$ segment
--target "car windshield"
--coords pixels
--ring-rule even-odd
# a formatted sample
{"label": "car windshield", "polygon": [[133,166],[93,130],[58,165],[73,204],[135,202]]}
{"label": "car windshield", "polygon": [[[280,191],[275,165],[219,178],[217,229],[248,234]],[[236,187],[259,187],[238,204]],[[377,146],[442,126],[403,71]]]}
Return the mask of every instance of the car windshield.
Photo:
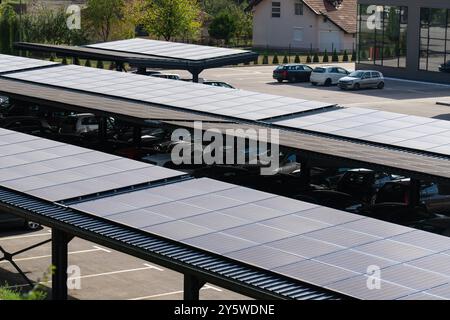
{"label": "car windshield", "polygon": [[351,73],[348,75],[351,77],[359,78],[362,78],[364,74],[364,72],[360,71],[356,71]]}
{"label": "car windshield", "polygon": [[285,66],[281,65],[277,67],[276,70],[284,70],[285,68]]}
{"label": "car windshield", "polygon": [[317,67],[312,71],[315,73],[325,73],[325,69],[323,68]]}

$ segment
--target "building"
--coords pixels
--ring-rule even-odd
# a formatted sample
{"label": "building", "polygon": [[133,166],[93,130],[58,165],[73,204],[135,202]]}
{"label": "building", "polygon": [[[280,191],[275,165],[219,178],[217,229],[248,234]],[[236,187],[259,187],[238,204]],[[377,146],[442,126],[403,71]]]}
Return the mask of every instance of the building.
{"label": "building", "polygon": [[253,25],[253,46],[261,48],[284,49],[291,48],[295,49],[329,51],[336,49],[339,51],[355,49],[356,33],[357,4],[355,0],[280,0],[276,1],[262,0],[252,0],[249,7],[253,12],[254,16]]}
{"label": "building", "polygon": [[387,76],[416,80],[450,83],[450,73],[440,71],[441,65],[450,60],[450,0],[358,0],[358,44],[357,69],[375,69],[381,71]]}

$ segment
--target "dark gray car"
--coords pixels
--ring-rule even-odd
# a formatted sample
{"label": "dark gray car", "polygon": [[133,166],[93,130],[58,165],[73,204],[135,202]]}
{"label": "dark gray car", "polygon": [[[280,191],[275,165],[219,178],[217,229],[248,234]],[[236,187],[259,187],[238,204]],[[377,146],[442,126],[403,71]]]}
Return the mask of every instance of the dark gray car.
{"label": "dark gray car", "polygon": [[9,228],[24,228],[30,230],[36,230],[40,228],[41,228],[40,224],[30,221],[21,218],[15,215],[9,213],[1,212],[0,213],[0,229]]}

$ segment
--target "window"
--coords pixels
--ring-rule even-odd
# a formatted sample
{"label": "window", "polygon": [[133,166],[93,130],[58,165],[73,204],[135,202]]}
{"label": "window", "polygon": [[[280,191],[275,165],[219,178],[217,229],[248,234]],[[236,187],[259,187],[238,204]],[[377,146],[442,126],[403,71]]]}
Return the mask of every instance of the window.
{"label": "window", "polygon": [[294,4],[295,8],[295,15],[303,15],[303,2],[299,1]]}
{"label": "window", "polygon": [[358,37],[357,41],[358,55],[358,62],[376,64],[391,67],[403,68],[406,67],[407,28],[408,14],[408,7],[395,6],[359,5],[358,10]]}
{"label": "window", "polygon": [[421,8],[420,20],[421,31],[420,29],[419,69],[422,70],[438,72],[444,72],[444,64],[450,57],[450,10],[444,9]]}
{"label": "window", "polygon": [[372,78],[380,78],[380,74],[377,72],[372,72]]}
{"label": "window", "polygon": [[298,42],[302,42],[303,40],[303,28],[294,28],[293,35],[293,40]]}
{"label": "window", "polygon": [[272,2],[272,18],[280,18],[281,16],[281,2]]}

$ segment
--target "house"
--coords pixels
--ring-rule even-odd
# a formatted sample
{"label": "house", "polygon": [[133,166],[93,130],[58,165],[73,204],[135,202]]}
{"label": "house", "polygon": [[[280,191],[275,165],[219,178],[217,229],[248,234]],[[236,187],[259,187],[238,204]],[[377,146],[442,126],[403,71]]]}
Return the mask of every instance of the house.
{"label": "house", "polygon": [[251,0],[248,9],[253,11],[254,16],[253,25],[253,45],[258,48],[285,49],[290,48],[295,49],[329,51],[336,50],[340,51],[347,50],[352,51],[355,47],[356,40],[357,0]]}

